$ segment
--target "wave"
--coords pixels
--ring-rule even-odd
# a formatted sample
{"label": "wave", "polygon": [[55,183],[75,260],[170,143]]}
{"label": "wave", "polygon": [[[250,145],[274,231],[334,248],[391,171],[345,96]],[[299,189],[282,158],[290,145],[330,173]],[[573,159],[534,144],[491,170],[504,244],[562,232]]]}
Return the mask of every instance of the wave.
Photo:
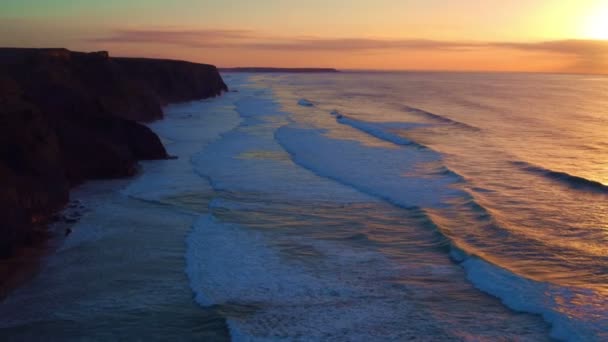
{"label": "wave", "polygon": [[[343,115],[336,111],[332,111],[331,114],[336,117],[337,122],[350,126],[374,137],[401,146],[409,146],[424,150],[435,152],[435,151],[424,145],[391,132],[392,130],[403,129],[409,129],[425,125],[409,123],[389,122],[383,122],[379,123],[375,122],[369,122],[353,119]],[[445,166],[443,165],[435,170],[430,170],[429,174],[436,176],[448,176],[462,182],[464,179],[461,175]]]}
{"label": "wave", "polygon": [[551,170],[546,168],[522,161],[513,161],[512,164],[526,171],[543,176],[553,181],[559,182],[574,189],[591,191],[608,194],[608,186],[600,182],[569,174],[565,172]]}
{"label": "wave", "polygon": [[358,120],[350,118],[341,114],[336,114],[336,119],[339,123],[350,126],[363,132],[380,139],[386,141],[403,146],[411,146],[423,149],[427,149],[427,147],[421,144],[403,137],[389,131],[391,130],[398,129],[407,129],[415,127],[416,125],[405,123],[375,123]]}
{"label": "wave", "polygon": [[315,104],[306,99],[301,99],[298,101],[298,105],[305,107],[313,107],[314,105]]}
{"label": "wave", "polygon": [[415,170],[418,166],[439,161],[441,156],[432,150],[408,149],[396,149],[366,146],[356,141],[333,139],[324,135],[322,130],[300,128],[289,125],[282,127],[276,131],[275,138],[286,151],[290,154],[293,161],[304,168],[320,176],[354,188],[363,193],[381,198],[406,208],[422,206],[433,207],[443,207],[448,199],[458,195],[462,191],[448,187],[461,179],[448,175],[437,175],[433,178],[426,175],[411,176],[405,177],[404,172]]}
{"label": "wave", "polygon": [[404,106],[404,111],[408,113],[414,114],[426,117],[442,123],[459,127],[465,129],[477,132],[482,130],[481,129],[472,125],[458,121],[436,114],[420,109],[408,106]]}
{"label": "wave", "polygon": [[[402,172],[415,168],[417,164],[436,163],[440,158],[439,154],[427,148],[407,148],[391,149],[365,146],[353,141],[333,139],[324,135],[322,130],[306,129],[290,124],[275,130],[275,125],[269,125],[262,135],[235,131],[223,136],[224,140],[208,147],[206,151],[209,155],[195,158],[198,171],[211,176],[214,186],[229,190],[238,184],[239,190],[268,191],[294,196],[293,185],[302,182],[303,187],[294,193],[312,194],[305,198],[318,199],[322,193],[331,192],[324,186],[318,191],[311,187],[308,177],[290,171],[284,179],[278,171],[286,166],[271,160],[254,160],[235,158],[250,149],[275,150],[274,139],[286,151],[293,162],[314,174],[347,186],[400,207],[417,209],[428,207],[442,209],[450,205],[450,199],[466,197],[468,193],[450,188],[458,179],[450,170],[443,169],[427,178],[404,176]],[[324,320],[342,316],[332,301],[327,307],[327,297],[352,298],[354,294],[367,298],[368,294],[355,287],[360,280],[346,282],[353,286],[343,289],[341,279],[337,284],[332,278],[321,284],[318,278],[310,278],[303,270],[292,267],[284,268],[262,234],[248,232],[235,225],[219,222],[211,215],[196,223],[188,240],[188,273],[199,302],[204,305],[229,303],[236,299],[252,304],[260,314],[256,320],[231,320],[230,325],[233,337],[246,339],[249,335],[268,332],[268,322],[275,322],[279,328],[276,332],[284,337],[309,331],[295,330],[307,326],[324,327]],[[428,224],[436,229],[452,259],[464,268],[470,281],[481,290],[502,299],[505,304],[515,310],[539,314],[554,325],[553,336],[565,339],[580,339],[587,336],[580,332],[584,327],[560,313],[556,303],[546,301],[547,294],[568,290],[529,280],[460,250],[449,237],[451,232],[435,223],[428,214]],[[348,118],[337,112],[332,112],[338,120],[377,137],[405,147],[412,146],[411,141],[390,132],[390,129],[406,128],[408,124],[390,123],[384,127]],[[341,265],[339,269],[362,271],[361,276],[368,276],[386,264],[386,259],[375,263],[375,256],[370,256],[373,267],[358,268],[363,260]],[[382,303],[372,302],[348,311],[369,319],[370,310],[374,310],[374,317],[384,317]],[[472,214],[469,219],[492,222],[491,214],[472,199],[466,206]],[[264,309],[274,310],[273,306],[259,308],[268,297],[280,308],[271,312]],[[497,231],[493,236],[499,241],[509,238],[495,226]],[[297,326],[289,319],[304,314],[305,320],[297,319]],[[238,109],[244,118],[248,114],[239,107],[249,104],[239,102]],[[246,124],[261,125],[264,120],[250,120]],[[351,235],[354,240],[367,239],[362,235]],[[277,184],[291,184],[289,189],[282,189]],[[453,120],[445,118],[442,122],[457,125]],[[375,274],[370,279],[376,280],[383,276]],[[350,262],[350,255],[339,260]],[[311,304],[301,308],[301,303],[307,301]],[[267,181],[269,174],[273,179],[272,183]],[[487,224],[482,228],[494,228]],[[349,315],[345,321],[353,321]]]}
{"label": "wave", "polygon": [[[283,244],[320,252],[313,269],[304,264],[286,259],[276,247],[276,238],[271,232],[252,230],[240,225],[221,221],[212,215],[202,217],[195,223],[187,240],[187,274],[197,302],[205,307],[214,306],[226,314],[232,339],[236,341],[265,340],[341,340],[345,339],[368,340],[380,339],[399,340],[406,331],[415,336],[435,336],[447,340],[450,336],[445,332],[411,301],[403,298],[403,289],[395,285],[383,285],[377,280],[395,278],[400,270],[381,253],[352,248],[344,244],[295,236],[281,238]],[[395,322],[415,321],[417,324],[396,326]]]}
{"label": "wave", "polygon": [[[521,250],[526,250],[525,245],[536,245],[543,243],[511,232],[496,222],[491,212],[471,198],[453,209],[461,213],[470,211],[472,221],[477,223],[484,233],[483,237],[473,236],[461,236],[446,226],[442,220],[424,209],[425,214],[433,229],[447,239],[448,252],[450,259],[464,269],[467,279],[479,290],[497,298],[507,307],[517,312],[525,312],[541,316],[544,321],[551,324],[550,334],[552,338],[567,341],[589,341],[602,340],[599,336],[604,336],[603,327],[608,325],[607,316],[603,315],[605,304],[599,295],[590,295],[589,289],[558,285],[527,278],[482,257],[475,252],[475,246],[483,248],[492,248],[492,243],[497,243],[515,250],[511,255]],[[573,311],[580,310],[580,304],[570,304],[570,298],[583,298],[592,302],[587,304],[585,310],[601,318],[590,321],[585,318],[578,318]],[[548,252],[556,254],[564,251],[560,248],[545,245]]]}
{"label": "wave", "polygon": [[[498,298],[508,307],[519,312],[525,312],[540,315],[543,319],[551,324],[551,337],[561,340],[570,341],[598,341],[603,340],[601,336],[608,337],[602,330],[608,323],[607,319],[599,317],[596,322],[590,321],[582,321],[568,314],[567,305],[571,298],[589,298],[587,289],[567,288],[539,282],[524,278],[505,269],[496,266],[478,257],[463,254],[455,248],[451,254],[452,259],[463,267],[469,280],[480,290]],[[593,306],[602,306],[606,303],[587,303],[585,308],[593,310]]]}
{"label": "wave", "polygon": [[[465,271],[469,280],[476,288],[498,298],[510,309],[541,315],[552,326],[551,335],[556,338],[567,340],[592,340],[602,324],[587,323],[563,313],[571,308],[567,304],[560,302],[558,298],[581,295],[583,290],[540,282],[526,278],[498,265],[492,263],[477,255],[476,248],[483,250],[499,243],[515,249],[522,249],[522,243],[534,244],[538,241],[526,241],[498,224],[492,214],[465,191],[452,192],[450,203],[442,206],[442,198],[446,197],[445,189],[454,181],[453,177],[435,176],[451,182],[442,182],[440,187],[435,188],[432,181],[400,177],[399,170],[408,165],[399,160],[399,155],[414,164],[411,159],[416,154],[424,154],[425,151],[403,149],[388,156],[386,149],[363,146],[355,142],[342,141],[326,137],[312,129],[295,128],[283,126],[277,133],[277,139],[296,163],[320,176],[328,178],[407,210],[421,210],[426,217],[426,226],[439,234],[444,246],[454,262],[460,265]],[[450,210],[470,224],[475,221],[484,235],[457,236],[463,231],[451,231],[448,222],[456,218],[440,218],[427,212],[429,206],[436,206],[428,210]],[[400,168],[391,168],[391,164],[398,164]]]}

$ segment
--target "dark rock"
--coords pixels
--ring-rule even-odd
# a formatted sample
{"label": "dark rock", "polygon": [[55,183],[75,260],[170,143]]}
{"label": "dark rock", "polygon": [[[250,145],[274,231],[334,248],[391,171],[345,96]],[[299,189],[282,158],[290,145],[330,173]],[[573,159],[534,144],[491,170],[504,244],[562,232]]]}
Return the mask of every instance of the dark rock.
{"label": "dark rock", "polygon": [[110,178],[132,176],[138,171],[138,160],[163,159],[169,157],[158,136],[147,127],[135,121],[150,121],[162,118],[162,106],[172,102],[194,100],[218,95],[228,89],[214,66],[177,61],[122,58],[110,58],[107,52],[80,53],[62,49],[24,49],[0,48],[0,188],[0,256],[10,255],[16,246],[25,243],[36,225],[43,225],[52,219],[54,213],[68,203],[70,186],[89,179]]}
{"label": "dark rock", "polygon": [[[229,89],[214,66],[173,60],[162,60],[139,58],[114,58],[113,60],[130,80],[138,82],[146,94],[154,94],[155,99],[163,105],[175,102],[180,102],[217,96]],[[135,116],[135,119],[142,121],[150,120],[145,117],[139,118]]]}

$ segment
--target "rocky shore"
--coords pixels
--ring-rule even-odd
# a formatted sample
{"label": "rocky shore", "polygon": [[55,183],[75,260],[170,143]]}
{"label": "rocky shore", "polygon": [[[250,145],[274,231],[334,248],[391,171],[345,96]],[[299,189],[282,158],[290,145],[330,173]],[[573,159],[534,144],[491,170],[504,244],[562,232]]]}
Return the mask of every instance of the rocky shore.
{"label": "rocky shore", "polygon": [[69,203],[69,188],[86,180],[132,176],[137,172],[137,161],[169,158],[157,135],[139,122],[162,119],[162,107],[167,104],[216,96],[228,90],[215,66],[180,61],[130,58],[112,58],[105,52],[82,53],[61,49],[30,49],[0,48],[0,188],[0,257],[11,256],[18,248],[38,241],[45,225],[52,220],[55,213]]}

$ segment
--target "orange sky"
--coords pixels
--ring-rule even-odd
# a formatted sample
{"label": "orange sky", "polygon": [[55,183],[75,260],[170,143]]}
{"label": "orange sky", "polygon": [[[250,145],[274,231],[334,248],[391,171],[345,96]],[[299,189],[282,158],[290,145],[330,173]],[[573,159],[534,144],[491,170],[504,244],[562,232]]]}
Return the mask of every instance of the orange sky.
{"label": "orange sky", "polygon": [[519,71],[608,73],[608,1],[602,0],[457,0],[426,0],[422,1],[384,0],[367,1],[353,0],[309,0],[304,2],[269,0],[248,1],[240,0],[209,1],[205,0],[104,0],[3,0],[0,4],[0,45],[30,47],[65,47],[75,50],[108,50],[114,55],[162,57],[191,60],[225,66],[333,67],[347,69]]}

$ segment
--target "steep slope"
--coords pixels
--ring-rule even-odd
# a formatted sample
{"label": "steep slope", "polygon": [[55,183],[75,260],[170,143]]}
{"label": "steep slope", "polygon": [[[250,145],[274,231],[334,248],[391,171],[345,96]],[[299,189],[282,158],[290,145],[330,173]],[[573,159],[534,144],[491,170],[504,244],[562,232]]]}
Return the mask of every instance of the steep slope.
{"label": "steep slope", "polygon": [[0,188],[0,256],[9,256],[15,247],[33,240],[37,225],[45,225],[54,211],[64,206],[68,199],[70,186],[89,179],[122,177],[135,175],[138,160],[167,158],[167,154],[157,135],[137,121],[150,121],[162,118],[162,106],[173,102],[193,100],[219,95],[228,89],[214,66],[179,61],[123,58],[110,58],[107,52],[83,53],[60,49],[24,49],[0,48]]}

